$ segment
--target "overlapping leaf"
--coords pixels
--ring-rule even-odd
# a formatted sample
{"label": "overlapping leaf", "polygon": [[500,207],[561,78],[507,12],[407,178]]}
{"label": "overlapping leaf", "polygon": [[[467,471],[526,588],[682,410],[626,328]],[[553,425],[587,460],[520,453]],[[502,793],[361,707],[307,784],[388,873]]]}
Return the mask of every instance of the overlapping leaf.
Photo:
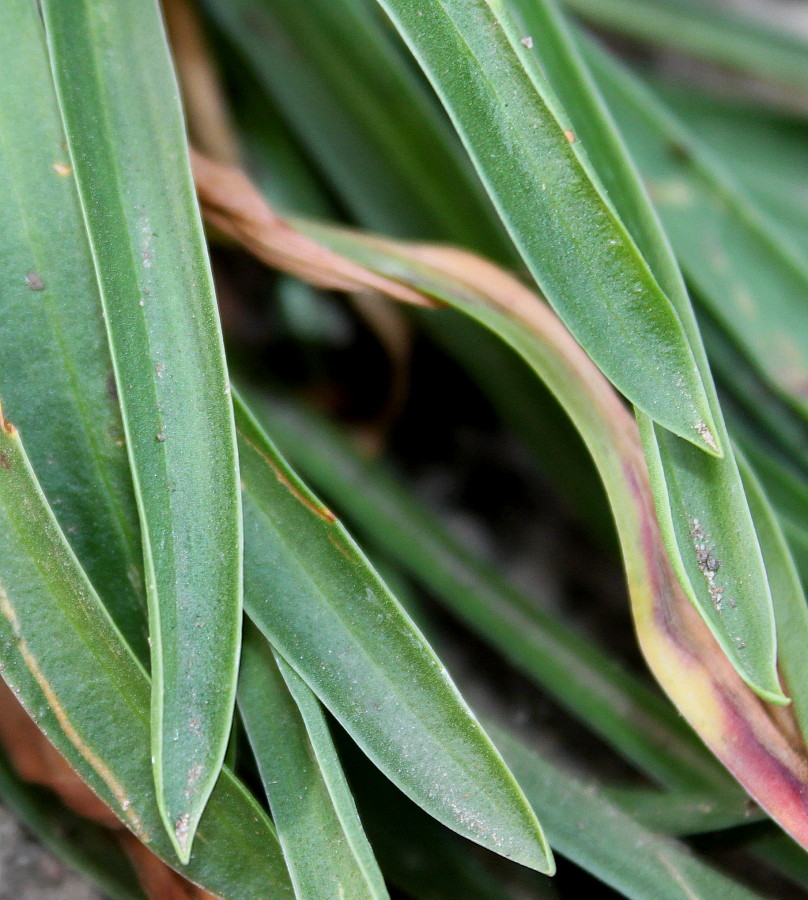
{"label": "overlapping leaf", "polygon": [[365,835],[320,704],[306,684],[283,660],[276,656],[258,630],[251,627],[245,635],[244,658],[239,687],[239,703],[297,894],[308,900],[332,900],[336,897],[376,900],[389,898],[383,879]]}
{"label": "overlapping leaf", "polygon": [[[51,78],[40,21],[31,2],[7,2],[0,9],[0,55],[14,76],[0,83],[0,196],[4,213],[0,219],[2,306],[0,321],[0,398],[8,415],[26,435],[27,448],[40,483],[83,565],[98,588],[113,618],[141,659],[148,657],[142,558],[136,509],[97,285]],[[68,446],[72,452],[56,452]]]}
{"label": "overlapping leaf", "polygon": [[[664,550],[635,423],[613,390],[550,310],[516,280],[490,264],[463,251],[429,246],[405,246],[326,226],[298,223],[308,236],[345,255],[353,264],[364,265],[375,278],[381,275],[457,308],[499,335],[522,356],[555,393],[580,432],[595,461],[609,496],[622,544],[636,626],[645,656],[660,682],[703,739],[757,801],[802,842],[808,841],[808,819],[800,786],[808,779],[805,761],[774,724],[761,701],[751,693],[685,596]],[[240,173],[208,163],[195,169],[205,212],[228,234],[254,247],[259,234],[263,236],[263,258],[278,258],[275,242],[288,247],[288,226],[267,209],[261,212],[254,190]],[[313,270],[317,283],[328,283],[323,266]],[[314,250],[302,240],[303,258],[310,257]],[[251,209],[255,217],[244,221],[244,209]],[[342,284],[339,269],[332,283]],[[288,264],[301,271],[301,260]],[[287,660],[295,657],[280,645]]]}
{"label": "overlapping leaf", "polygon": [[[394,39],[384,28],[372,5],[362,0],[307,0],[204,0],[213,19],[249,62],[254,77],[277,103],[289,128],[304,142],[336,194],[365,226],[394,236],[446,239],[500,256],[510,249],[493,220],[490,204],[462,154],[457,154],[449,127],[428,91],[409,67]],[[251,133],[264,125],[249,123]]]}
{"label": "overlapping leaf", "polygon": [[237,403],[237,422],[244,489],[245,531],[245,609],[282,657],[298,672],[376,765],[420,806],[450,828],[492,850],[540,871],[553,871],[552,859],[536,820],[506,767],[469,711],[437,657],[339,523],[295,476],[247,410]]}
{"label": "overlapping leaf", "polygon": [[661,531],[677,577],[730,660],[750,686],[771,702],[786,703],[775,672],[776,640],[771,598],[757,538],[732,452],[693,310],[678,267],[633,166],[592,81],[551,2],[528,3],[523,0],[512,0],[511,5],[523,29],[537,32],[533,50],[569,112],[610,197],[677,310],[692,349],[708,395],[720,443],[727,448],[722,460],[695,452],[694,448],[658,426],[642,410],[638,414]]}
{"label": "overlapping leaf", "polygon": [[721,452],[701,378],[676,311],[657,283],[602,188],[578,143],[569,119],[529,51],[533,36],[521,34],[500,3],[430,2],[416,6],[400,0],[383,0],[383,4],[441,97],[504,222],[528,267],[554,308],[611,381],[654,420],[711,454]]}
{"label": "overlapping leaf", "polygon": [[3,677],[41,729],[84,780],[136,836],[173,867],[223,898],[264,898],[268,889],[277,897],[291,896],[291,888],[273,827],[258,805],[229,773],[223,772],[211,797],[200,832],[202,852],[194,852],[187,866],[181,863],[164,829],[151,775],[148,678],[115,627],[69,547],[38,486],[13,424],[0,418],[0,557],[3,561],[0,589],[0,628]]}
{"label": "overlapping leaf", "polygon": [[491,566],[453,537],[434,515],[391,472],[362,457],[337,430],[301,407],[283,403],[265,404],[256,400],[252,407],[295,467],[345,515],[369,547],[377,547],[385,556],[399,564],[512,663],[547,690],[619,752],[650,777],[672,788],[726,787],[729,780],[703,750],[702,745],[670,705],[595,646],[516,589]]}
{"label": "overlapping leaf", "polygon": [[774,387],[806,414],[808,410],[808,338],[803,327],[805,298],[808,293],[808,266],[788,247],[788,239],[709,148],[631,75],[600,53],[591,52],[588,57],[600,87],[640,169],[670,241],[688,277],[715,316]]}

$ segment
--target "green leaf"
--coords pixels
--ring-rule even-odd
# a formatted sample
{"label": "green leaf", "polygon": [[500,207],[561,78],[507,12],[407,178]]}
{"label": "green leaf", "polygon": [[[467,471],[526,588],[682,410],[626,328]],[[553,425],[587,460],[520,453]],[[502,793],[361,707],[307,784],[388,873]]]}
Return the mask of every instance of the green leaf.
{"label": "green leaf", "polygon": [[553,880],[507,860],[465,840],[444,827],[407,798],[388,780],[349,741],[343,740],[339,745],[363,821],[388,881],[414,900],[497,900],[523,898],[534,900],[558,900]]}
{"label": "green leaf", "polygon": [[[656,503],[667,548],[679,553],[680,540],[689,552],[684,561],[672,559],[681,581],[739,673],[767,698],[784,703],[776,675],[774,621],[766,575],[731,451],[722,460],[702,453],[697,448],[662,431],[649,437],[645,456],[652,450],[665,455],[662,462],[652,456],[648,464],[657,490]],[[539,311],[532,313],[547,331],[538,337],[518,318],[490,306],[483,280],[492,273],[478,269],[477,277],[450,277],[429,263],[441,253],[404,247],[316,224],[298,222],[297,226],[329,247],[378,273],[397,279],[471,316],[516,350],[556,395],[580,431],[601,472],[615,512],[625,555],[636,553],[635,537],[627,538],[634,526],[622,526],[618,510],[626,504],[625,488],[612,483],[612,450],[604,446],[602,420],[586,408],[589,376],[582,373],[576,362],[571,362],[566,344],[554,328]],[[684,540],[680,528],[687,509],[699,509],[706,536],[724,534],[722,514],[733,512],[738,515],[726,544],[728,551],[718,558],[720,566],[740,574],[741,581],[731,583],[739,599],[726,616],[719,615],[707,589],[714,586],[700,567],[689,518],[685,518]],[[525,289],[515,283],[501,286],[502,296]],[[739,526],[745,511],[749,529],[743,542]],[[660,505],[669,503],[673,494],[677,516]],[[750,590],[749,579],[755,575],[758,594]],[[464,267],[462,257],[453,264],[458,274]],[[475,261],[468,259],[464,268],[473,272]],[[707,476],[697,477],[702,466],[708,467]],[[750,602],[742,606],[740,596]],[[568,370],[577,366],[574,377]],[[712,527],[717,520],[723,527]],[[647,428],[655,427],[646,419]]]}
{"label": "green leaf", "polygon": [[607,798],[629,815],[649,829],[658,833],[681,835],[701,834],[733,828],[766,820],[766,814],[749,798],[740,793],[692,793],[680,791],[664,793],[654,789],[640,788],[619,788],[606,790]]}
{"label": "green leaf", "polygon": [[[646,413],[637,411],[661,530],[678,579],[738,672],[753,689],[770,702],[785,703],[775,668],[775,630],[771,599],[757,539],[727,435],[698,328],[682,277],[633,165],[573,41],[568,37],[551,1],[510,0],[522,29],[537,36],[532,49],[567,109],[614,204],[675,307],[684,328],[709,399],[718,443],[727,450],[723,459],[697,452],[693,445],[660,428]],[[696,544],[709,544],[710,560],[720,562],[720,575],[705,567]],[[609,61],[599,61],[599,77]]]}
{"label": "green leaf", "polygon": [[791,882],[804,890],[808,890],[808,859],[804,848],[779,831],[774,831],[755,842],[753,846],[754,853],[777,872],[788,878]]}
{"label": "green leaf", "polygon": [[605,193],[554,94],[531,53],[520,41],[533,41],[532,35],[522,35],[498,1],[432,0],[416,5],[404,0],[381,0],[443,101],[508,230],[540,287],[571,331],[611,381],[654,420],[709,453],[721,455],[708,400],[681,322]]}
{"label": "green leaf", "polygon": [[145,595],[137,514],[94,269],[84,233],[84,225],[53,87],[41,22],[35,4],[24,0],[0,3],[0,56],[16,77],[0,80],[0,225],[2,300],[0,323],[0,396],[7,414],[24,434],[34,469],[60,523],[119,628],[142,660],[148,658]]}
{"label": "green leaf", "polygon": [[746,107],[742,101],[722,100],[682,86],[676,86],[653,80],[651,84],[654,90],[698,138],[701,143],[706,144],[769,217],[780,225],[781,237],[791,245],[791,249],[805,259],[808,242],[808,173],[803,163],[806,132],[804,120]]}
{"label": "green leaf", "polygon": [[154,775],[165,825],[182,858],[188,858],[197,824],[220,771],[232,719],[241,624],[241,523],[232,408],[208,260],[192,188],[176,86],[156,2],[87,2],[44,2],[43,11],[55,80],[105,312],[142,528],[152,648],[152,719]]}
{"label": "green leaf", "polygon": [[[678,582],[665,552],[654,508],[649,474],[641,453],[638,428],[615,391],[554,314],[514,277],[473,254],[447,247],[406,245],[319,225],[298,223],[296,229],[271,211],[241,172],[200,160],[195,169],[206,216],[261,257],[323,285],[373,285],[387,295],[422,306],[428,297],[449,303],[485,325],[516,349],[555,393],[580,432],[598,468],[611,503],[621,541],[636,629],[647,660],[670,696],[713,751],[758,802],[791,833],[807,841],[806,818],[798,794],[804,779],[803,760],[724,654]],[[709,552],[702,562],[711,573]]]}
{"label": "green leaf", "polygon": [[72,767],[135,835],[172,867],[224,900],[261,900],[267,896],[293,896],[274,828],[253,799],[228,772],[221,773],[199,828],[199,840],[187,866],[182,864],[164,830],[151,775],[148,678],[112,623],[61,532],[37,484],[13,424],[0,418],[0,649],[3,677],[29,714]]}
{"label": "green leaf", "polygon": [[619,665],[615,660],[520,592],[475,553],[451,536],[443,525],[391,472],[365,459],[334,429],[301,407],[288,404],[254,402],[253,407],[270,434],[299,471],[328,498],[362,535],[364,546],[376,546],[449,607],[451,611],[514,664],[647,775],[670,787],[725,788],[731,783],[721,768],[706,754],[700,741],[666,700]]}
{"label": "green leaf", "polygon": [[438,820],[469,839],[539,871],[550,872],[554,868],[540,828],[513,779],[426,642],[335,518],[298,480],[246,410],[237,403],[237,420],[244,492],[245,530],[245,604],[248,614],[286,661],[291,664],[375,764],[401,789]]}
{"label": "green leaf", "polygon": [[777,513],[778,524],[786,538],[804,586],[808,583],[808,477],[791,465],[768,446],[757,441],[755,432],[751,432],[737,422],[733,428],[733,434],[739,442]]}
{"label": "green leaf", "polygon": [[[423,209],[423,233],[472,248],[511,267],[518,265],[518,256],[488,198],[470,211],[464,201],[482,195],[481,186],[456,135],[434,111],[435,99],[431,92],[413,86],[410,67],[401,68],[400,57],[408,52],[391,27],[380,37],[377,21],[385,16],[373,0],[339,0],[340,13],[299,15],[294,22],[275,5],[256,0],[236,22],[231,6],[209,0],[213,15],[242,54],[254,61],[254,71],[234,65],[235,53],[222,53],[218,62],[240,86],[233,93],[240,133],[246,150],[247,167],[272,205],[280,211],[327,219],[335,213],[316,177],[333,175],[337,166],[346,168],[350,175],[329,184],[361,225],[392,234],[402,233],[401,203],[379,186],[398,181],[406,188],[409,202],[423,194],[421,184],[410,176],[417,169],[435,170],[435,158],[452,159],[453,176],[440,178],[440,218]],[[573,432],[562,411],[525,365],[495,338],[456,315],[438,316],[409,311],[418,326],[472,376],[505,423],[516,431],[536,457],[541,467],[587,524],[606,543],[614,540],[607,504],[598,496],[598,479],[584,449],[568,439]],[[353,88],[353,82],[375,81],[378,70],[394,80],[390,92],[408,99],[384,104],[384,115],[364,116],[356,107],[363,99]],[[259,15],[272,29],[287,35],[295,53],[274,53],[269,67],[246,16]],[[327,94],[329,99],[315,118],[305,114],[296,129],[302,97],[314,83],[317,97]],[[361,20],[361,31],[375,35],[354,54],[355,41],[340,41],[344,20]],[[289,127],[285,125],[266,93],[288,92]],[[348,67],[337,88],[329,79],[330,63]],[[404,106],[414,131],[405,133],[395,117]],[[368,155],[367,148],[385,145],[395,138],[404,146],[391,145],[389,153]],[[422,158],[415,166],[402,166],[401,161],[416,153]],[[322,173],[313,173],[308,157],[322,160]],[[290,140],[289,129],[298,131],[301,146]],[[346,144],[344,133],[349,127],[353,135]],[[332,50],[338,45],[341,51],[332,59]]]}
{"label": "green leaf", "polygon": [[756,370],[736,347],[722,328],[704,311],[699,321],[705,344],[716,379],[727,421],[734,439],[739,440],[739,428],[742,422],[746,431],[754,435],[756,441],[797,470],[801,470],[808,477],[805,450],[808,445],[808,422],[793,409],[785,404],[760,377]]}
{"label": "green leaf", "polygon": [[691,854],[685,846],[648,831],[606,800],[598,796],[595,790],[576,781],[541,759],[505,730],[488,726],[533,804],[549,811],[549,816],[545,815],[551,844],[562,855],[577,863],[613,888],[632,900],[751,900],[758,895],[707,866]]}
{"label": "green leaf", "polygon": [[297,896],[309,900],[379,900],[388,897],[384,881],[364,832],[319,701],[299,676],[275,654],[257,630],[250,627],[245,633],[238,702],[261,775]]}

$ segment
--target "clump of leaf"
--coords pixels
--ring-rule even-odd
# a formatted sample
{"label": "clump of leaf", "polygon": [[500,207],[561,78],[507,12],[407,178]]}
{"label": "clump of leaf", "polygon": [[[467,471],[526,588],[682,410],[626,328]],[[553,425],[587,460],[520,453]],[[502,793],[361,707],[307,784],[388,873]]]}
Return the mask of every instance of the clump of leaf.
{"label": "clump of leaf", "polygon": [[[719,834],[802,887],[808,886],[808,687],[802,653],[808,639],[804,555],[808,547],[808,353],[801,310],[808,279],[806,186],[798,165],[805,133],[804,42],[724,12],[650,0],[568,4],[599,26],[691,54],[753,81],[764,106],[710,98],[628,67],[551,0],[173,0],[169,2],[10,0],[0,9],[0,50],[13,78],[0,83],[3,315],[0,319],[0,671],[4,680],[0,795],[45,842],[114,897],[338,898],[447,897],[573,896],[570,866],[554,882],[556,852],[627,898],[759,897],[743,873],[720,873],[686,843],[687,834]],[[463,410],[485,406],[497,442],[519,445],[524,476],[559,501],[553,532],[578,528],[581,566],[597,550],[626,571],[625,607],[656,686],[607,645],[569,620],[564,602],[543,606],[514,583],[501,560],[468,546],[390,463],[408,466],[462,428]],[[503,683],[519,671],[522,709],[548,695],[622,760],[634,781],[616,785],[565,730],[519,729]],[[349,409],[368,409],[379,358],[387,356],[389,395],[358,429]],[[441,429],[416,417],[431,392],[443,399]],[[558,559],[543,570],[548,584],[564,584]],[[486,648],[482,666],[473,661],[468,632]],[[616,546],[603,523],[607,503],[617,531]],[[595,579],[588,589],[595,610],[605,587]]]}

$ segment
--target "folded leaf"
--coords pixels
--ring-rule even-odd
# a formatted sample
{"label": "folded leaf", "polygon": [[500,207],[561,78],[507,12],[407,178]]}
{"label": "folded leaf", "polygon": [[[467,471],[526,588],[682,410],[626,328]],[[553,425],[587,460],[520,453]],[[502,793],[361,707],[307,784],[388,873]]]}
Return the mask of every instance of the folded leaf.
{"label": "folded leaf", "polygon": [[219,774],[231,725],[241,628],[241,514],[232,408],[209,264],[190,179],[180,107],[157,4],[153,1],[125,4],[105,2],[42,3],[51,61],[103,303],[142,527],[150,625],[153,682],[152,713],[154,776],[166,826],[182,858],[188,859],[198,820]]}

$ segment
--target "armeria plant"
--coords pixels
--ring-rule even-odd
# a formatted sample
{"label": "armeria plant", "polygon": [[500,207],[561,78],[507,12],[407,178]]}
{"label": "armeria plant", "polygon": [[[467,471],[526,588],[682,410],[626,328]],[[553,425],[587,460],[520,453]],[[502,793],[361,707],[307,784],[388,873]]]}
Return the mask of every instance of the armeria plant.
{"label": "armeria plant", "polygon": [[[358,0],[102,0],[5,0],[0,6],[0,400],[0,670],[2,677],[0,796],[42,839],[113,898],[223,897],[227,900],[570,897],[604,890],[638,900],[761,898],[774,874],[790,898],[808,888],[808,606],[808,180],[805,167],[808,45],[709,2],[666,0]],[[407,472],[482,406],[484,423],[548,500],[552,528],[574,543],[577,568],[622,563],[636,638],[656,683],[611,644],[630,627],[627,614],[608,626],[598,612],[610,579],[589,578],[586,628],[564,602],[542,603],[565,563],[550,553],[537,591],[517,584],[497,553],[468,543]],[[648,46],[695,58],[724,93],[654,74]],[[509,690],[528,708],[552,697],[561,712],[520,729]],[[696,851],[721,843],[755,860],[720,870]],[[464,465],[455,445],[450,482]]]}

